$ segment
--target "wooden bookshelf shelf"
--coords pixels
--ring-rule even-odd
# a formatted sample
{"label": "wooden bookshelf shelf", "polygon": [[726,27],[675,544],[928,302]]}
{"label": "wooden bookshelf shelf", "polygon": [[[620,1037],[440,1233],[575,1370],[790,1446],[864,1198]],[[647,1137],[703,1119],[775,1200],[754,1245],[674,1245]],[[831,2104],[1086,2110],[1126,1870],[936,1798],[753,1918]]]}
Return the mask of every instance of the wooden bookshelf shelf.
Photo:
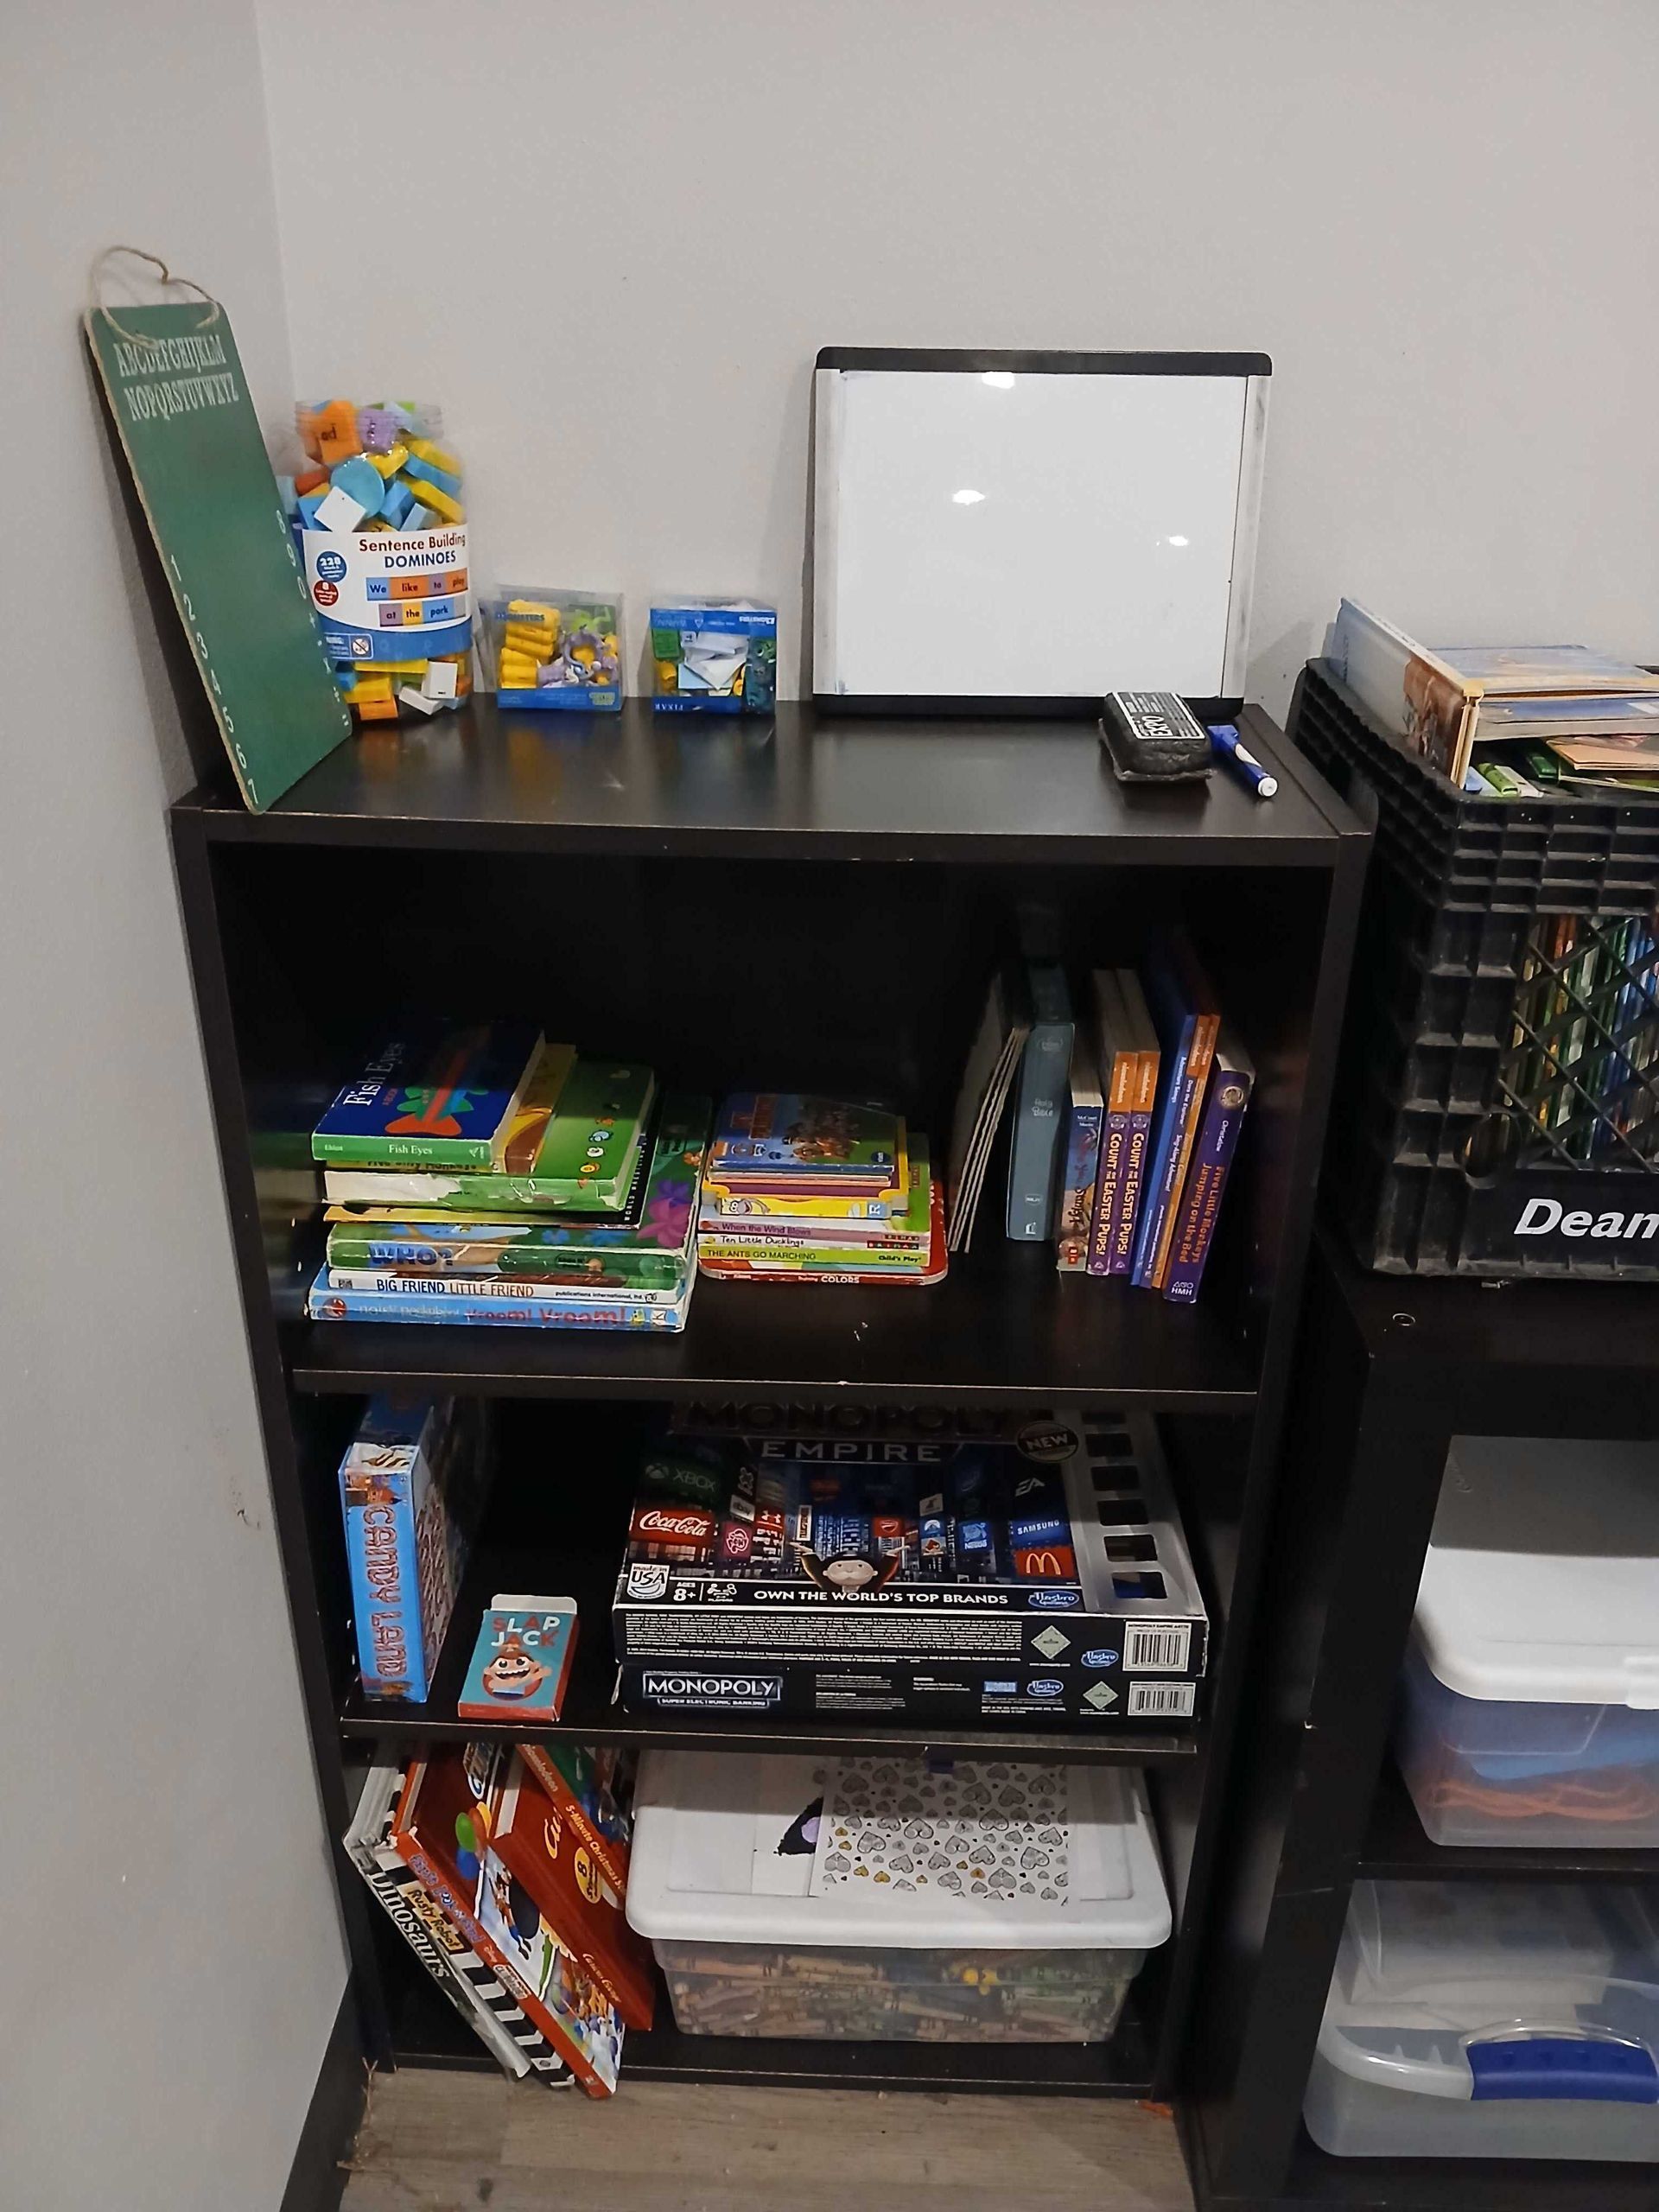
{"label": "wooden bookshelf shelf", "polygon": [[[431,726],[355,736],[264,815],[251,816],[221,780],[173,808],[174,849],[300,1667],[327,1823],[342,1835],[365,1752],[489,1732],[456,1719],[454,1701],[483,1604],[499,1588],[575,1595],[582,1629],[559,1733],[594,1743],[998,1756],[1147,1765],[1166,1812],[1177,1937],[1140,1977],[1136,2010],[1101,2048],[717,2044],[664,2031],[628,2040],[629,2072],[690,2079],[1146,2094],[1170,2078],[1222,1832],[1211,1781],[1238,1719],[1301,1278],[1368,839],[1263,715],[1247,713],[1250,747],[1278,772],[1279,798],[1262,804],[1225,773],[1195,789],[1138,790],[1113,780],[1089,721],[880,721],[780,708],[774,722],[701,726],[632,704],[618,719],[500,715],[485,701]],[[1155,923],[1187,925],[1260,1074],[1249,1126],[1198,1306],[1183,1310],[1119,1284],[1058,1279],[1049,1250],[1009,1246],[988,1195],[971,1250],[934,1289],[699,1284],[680,1336],[307,1323],[301,1293],[320,1255],[321,1202],[307,1133],[377,1027],[393,1014],[532,1014],[552,1033],[652,1065],[675,1088],[713,1097],[749,1084],[891,1099],[944,1156],[952,1103],[989,977],[1023,906],[1045,906],[1075,965],[1138,959]],[[629,1426],[676,1399],[704,1396],[1006,1408],[1027,1415],[1054,1402],[1154,1414],[1192,1446],[1190,1483],[1175,1484],[1213,1612],[1211,1669],[1194,1724],[991,1730],[627,1713],[614,1705],[607,1617],[632,1468],[619,1454]],[[364,1395],[394,1387],[491,1398],[524,1440],[488,1518],[427,1704],[388,1711],[358,1694],[336,1469]],[[336,1853],[365,2050],[379,2063],[454,2063],[458,2032],[405,1945]]]}
{"label": "wooden bookshelf shelf", "polygon": [[[828,1756],[901,1752],[950,1758],[1003,1758],[1135,1766],[1195,1758],[1203,1740],[1203,1721],[1180,1726],[1060,1727],[889,1725],[881,1715],[800,1719],[759,1715],[627,1711],[615,1702],[607,1618],[623,1544],[626,1491],[618,1489],[610,1498],[617,1510],[598,1523],[552,1516],[558,1537],[526,1541],[509,1535],[512,1518],[497,1511],[491,1539],[480,1547],[467,1573],[427,1703],[404,1705],[365,1698],[354,1686],[341,1706],[340,1729],[349,1738],[379,1740],[404,1755],[422,1742],[440,1739],[563,1738],[582,1743],[709,1751],[799,1752]],[[493,1723],[458,1719],[455,1711],[479,1619],[497,1590],[519,1587],[575,1598],[582,1625],[560,1722],[528,1727],[521,1719]]]}
{"label": "wooden bookshelf shelf", "polygon": [[293,1386],[304,1392],[364,1392],[398,1384],[484,1395],[669,1398],[708,1391],[962,1401],[1081,1399],[1193,1412],[1248,1414],[1255,1401],[1258,1370],[1224,1303],[1176,1307],[1127,1285],[1058,1276],[1049,1248],[1008,1244],[992,1214],[943,1283],[928,1288],[736,1284],[704,1280],[696,1287],[683,1333],[664,1335],[316,1322],[296,1332],[290,1353]]}

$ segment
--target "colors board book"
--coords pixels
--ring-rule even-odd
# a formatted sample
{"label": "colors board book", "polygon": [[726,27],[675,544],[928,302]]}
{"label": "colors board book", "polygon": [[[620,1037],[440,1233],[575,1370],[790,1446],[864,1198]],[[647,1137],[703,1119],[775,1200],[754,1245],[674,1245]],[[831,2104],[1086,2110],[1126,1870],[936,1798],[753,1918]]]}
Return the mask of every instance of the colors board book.
{"label": "colors board book", "polygon": [[483,1618],[456,1710],[460,1718],[495,1721],[507,1719],[554,1720],[559,1717],[578,1633],[575,1599],[496,1594]]}
{"label": "colors board book", "polygon": [[774,1256],[786,1264],[808,1255],[837,1265],[861,1266],[870,1259],[912,1264],[926,1257],[931,1249],[932,1175],[927,1140],[918,1135],[908,1139],[910,1192],[905,1212],[886,1223],[838,1221],[787,1222],[764,1217],[751,1223],[715,1211],[705,1200],[698,1228],[699,1256],[764,1260]]}
{"label": "colors board book", "polygon": [[771,1264],[748,1258],[741,1260],[699,1256],[699,1271],[718,1281],[780,1284],[874,1287],[929,1287],[943,1280],[949,1268],[943,1185],[935,1179],[929,1194],[931,1227],[929,1253],[918,1268],[869,1268],[855,1256],[830,1255],[825,1262]]}
{"label": "colors board book", "polygon": [[476,1168],[499,1165],[512,1120],[542,1039],[530,1024],[505,1022],[434,1032],[417,1026],[383,1043],[355,1080],[342,1087],[312,1134],[314,1159],[370,1166],[422,1163]]}
{"label": "colors board book", "polygon": [[900,1249],[853,1243],[814,1243],[811,1230],[805,1230],[806,1243],[778,1243],[760,1228],[728,1237],[727,1222],[705,1217],[696,1236],[696,1262],[702,1268],[721,1262],[752,1273],[771,1268],[781,1274],[850,1272],[854,1274],[922,1274],[937,1256],[932,1246],[943,1208],[943,1193],[935,1189],[925,1137],[912,1137],[912,1198],[904,1222],[911,1233]]}

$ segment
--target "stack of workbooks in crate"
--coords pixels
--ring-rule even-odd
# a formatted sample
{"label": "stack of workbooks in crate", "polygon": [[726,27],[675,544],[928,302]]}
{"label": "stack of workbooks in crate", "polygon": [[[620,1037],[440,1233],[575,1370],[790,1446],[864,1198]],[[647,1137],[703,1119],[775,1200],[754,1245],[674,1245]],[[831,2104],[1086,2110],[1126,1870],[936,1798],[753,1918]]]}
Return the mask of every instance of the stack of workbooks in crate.
{"label": "stack of workbooks in crate", "polygon": [[720,1113],[704,1173],[697,1243],[702,1270],[720,1279],[870,1285],[933,1284],[945,1273],[943,1194],[933,1179],[927,1141],[889,1110],[798,1094],[744,1092],[728,1097]]}
{"label": "stack of workbooks in crate", "polygon": [[338,1095],[312,1135],[328,1200],[327,1260],[308,1295],[312,1319],[672,1331],[682,1328],[696,1269],[697,1192],[710,1109],[708,1100],[658,1090],[652,1069],[546,1041],[531,1026],[501,1021],[464,1027],[416,1027],[387,1041]]}

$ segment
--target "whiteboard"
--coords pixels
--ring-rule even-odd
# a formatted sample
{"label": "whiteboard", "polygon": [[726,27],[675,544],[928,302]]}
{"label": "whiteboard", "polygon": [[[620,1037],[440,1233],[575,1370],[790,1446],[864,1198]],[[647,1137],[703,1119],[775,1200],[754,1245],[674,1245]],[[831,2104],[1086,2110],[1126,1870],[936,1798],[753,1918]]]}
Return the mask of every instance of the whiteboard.
{"label": "whiteboard", "polygon": [[1192,698],[1236,697],[1243,690],[1269,365],[1265,355],[926,355],[830,348],[817,367],[813,486],[813,694],[821,698],[938,702],[1093,699],[1117,689],[1166,690]]}

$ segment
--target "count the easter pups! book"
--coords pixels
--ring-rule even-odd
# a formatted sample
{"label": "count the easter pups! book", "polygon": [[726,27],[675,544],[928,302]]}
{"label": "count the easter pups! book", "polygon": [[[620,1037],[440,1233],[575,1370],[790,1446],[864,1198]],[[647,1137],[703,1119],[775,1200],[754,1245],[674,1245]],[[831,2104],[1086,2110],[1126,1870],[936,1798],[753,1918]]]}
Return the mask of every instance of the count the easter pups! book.
{"label": "count the easter pups! book", "polygon": [[496,1594],[482,1622],[456,1712],[461,1718],[494,1720],[513,1719],[557,1720],[574,1653],[578,1609],[574,1599]]}

